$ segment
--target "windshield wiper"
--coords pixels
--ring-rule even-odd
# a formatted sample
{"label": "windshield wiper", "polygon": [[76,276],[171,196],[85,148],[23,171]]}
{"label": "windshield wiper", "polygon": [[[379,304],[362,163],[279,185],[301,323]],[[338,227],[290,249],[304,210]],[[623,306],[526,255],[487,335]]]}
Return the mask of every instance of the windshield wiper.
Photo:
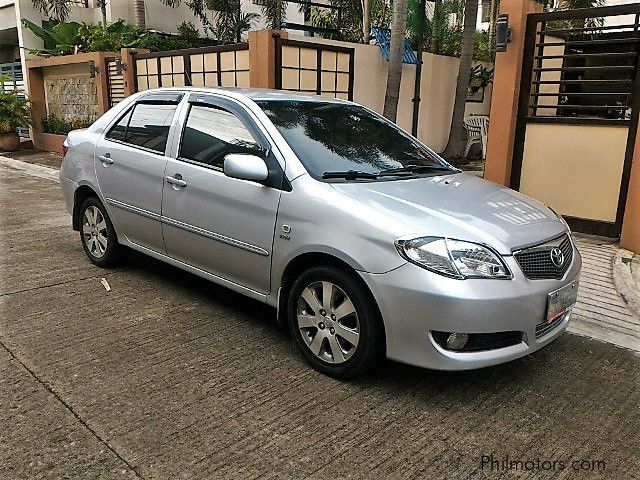
{"label": "windshield wiper", "polygon": [[383,176],[400,174],[405,173],[418,173],[436,171],[448,171],[454,173],[457,171],[448,167],[436,165],[408,165],[406,166],[383,170],[379,174],[379,176]]}
{"label": "windshield wiper", "polygon": [[367,172],[352,170],[347,171],[331,171],[323,173],[322,178],[325,179],[343,178],[347,180],[364,179],[377,179],[379,175],[372,173]]}
{"label": "windshield wiper", "polygon": [[426,172],[439,171],[446,171],[456,173],[456,170],[447,167],[435,165],[409,165],[402,167],[383,170],[378,173],[373,173],[354,170],[342,171],[331,171],[323,173],[322,178],[325,179],[342,178],[347,180],[366,179],[378,179],[379,177],[392,176],[398,176],[409,175]]}

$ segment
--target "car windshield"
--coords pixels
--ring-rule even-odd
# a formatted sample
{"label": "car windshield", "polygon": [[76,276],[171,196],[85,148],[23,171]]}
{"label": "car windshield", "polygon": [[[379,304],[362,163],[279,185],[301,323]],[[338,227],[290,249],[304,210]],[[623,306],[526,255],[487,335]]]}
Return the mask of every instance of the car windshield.
{"label": "car windshield", "polygon": [[309,173],[316,178],[343,178],[347,180],[364,179],[396,179],[408,176],[450,173],[457,172],[432,151],[379,115],[357,105],[343,103],[299,100],[257,100],[257,104],[263,109],[299,158]]}

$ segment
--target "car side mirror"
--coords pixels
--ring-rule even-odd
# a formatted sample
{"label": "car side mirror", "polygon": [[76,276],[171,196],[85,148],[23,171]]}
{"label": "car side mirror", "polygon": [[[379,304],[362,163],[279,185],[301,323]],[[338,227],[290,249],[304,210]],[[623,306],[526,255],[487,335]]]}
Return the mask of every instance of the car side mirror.
{"label": "car side mirror", "polygon": [[261,182],[267,179],[269,174],[265,160],[258,156],[250,154],[227,154],[224,159],[224,165],[223,170],[225,175],[231,178],[253,181],[257,182]]}

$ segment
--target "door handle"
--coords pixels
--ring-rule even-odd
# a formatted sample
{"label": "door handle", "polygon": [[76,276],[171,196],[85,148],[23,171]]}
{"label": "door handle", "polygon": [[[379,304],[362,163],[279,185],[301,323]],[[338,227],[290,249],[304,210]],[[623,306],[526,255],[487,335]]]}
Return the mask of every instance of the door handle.
{"label": "door handle", "polygon": [[174,176],[166,176],[166,182],[170,184],[180,188],[183,188],[187,186],[187,182],[183,180],[182,179],[181,175],[177,174]]}
{"label": "door handle", "polygon": [[109,153],[105,153],[104,155],[99,155],[99,160],[104,164],[109,164],[109,165],[114,163],[114,161]]}

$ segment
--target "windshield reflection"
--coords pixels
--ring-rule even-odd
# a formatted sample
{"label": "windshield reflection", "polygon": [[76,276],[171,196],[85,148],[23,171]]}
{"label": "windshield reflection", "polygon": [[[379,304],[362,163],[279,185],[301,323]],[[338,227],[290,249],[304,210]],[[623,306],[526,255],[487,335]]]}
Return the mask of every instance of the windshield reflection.
{"label": "windshield reflection", "polygon": [[314,177],[319,178],[326,172],[353,171],[377,174],[384,170],[395,169],[410,166],[424,166],[449,167],[437,155],[422,145],[415,139],[388,122],[382,117],[360,106],[333,102],[277,100],[263,100],[257,102],[284,137],[306,168]]}

